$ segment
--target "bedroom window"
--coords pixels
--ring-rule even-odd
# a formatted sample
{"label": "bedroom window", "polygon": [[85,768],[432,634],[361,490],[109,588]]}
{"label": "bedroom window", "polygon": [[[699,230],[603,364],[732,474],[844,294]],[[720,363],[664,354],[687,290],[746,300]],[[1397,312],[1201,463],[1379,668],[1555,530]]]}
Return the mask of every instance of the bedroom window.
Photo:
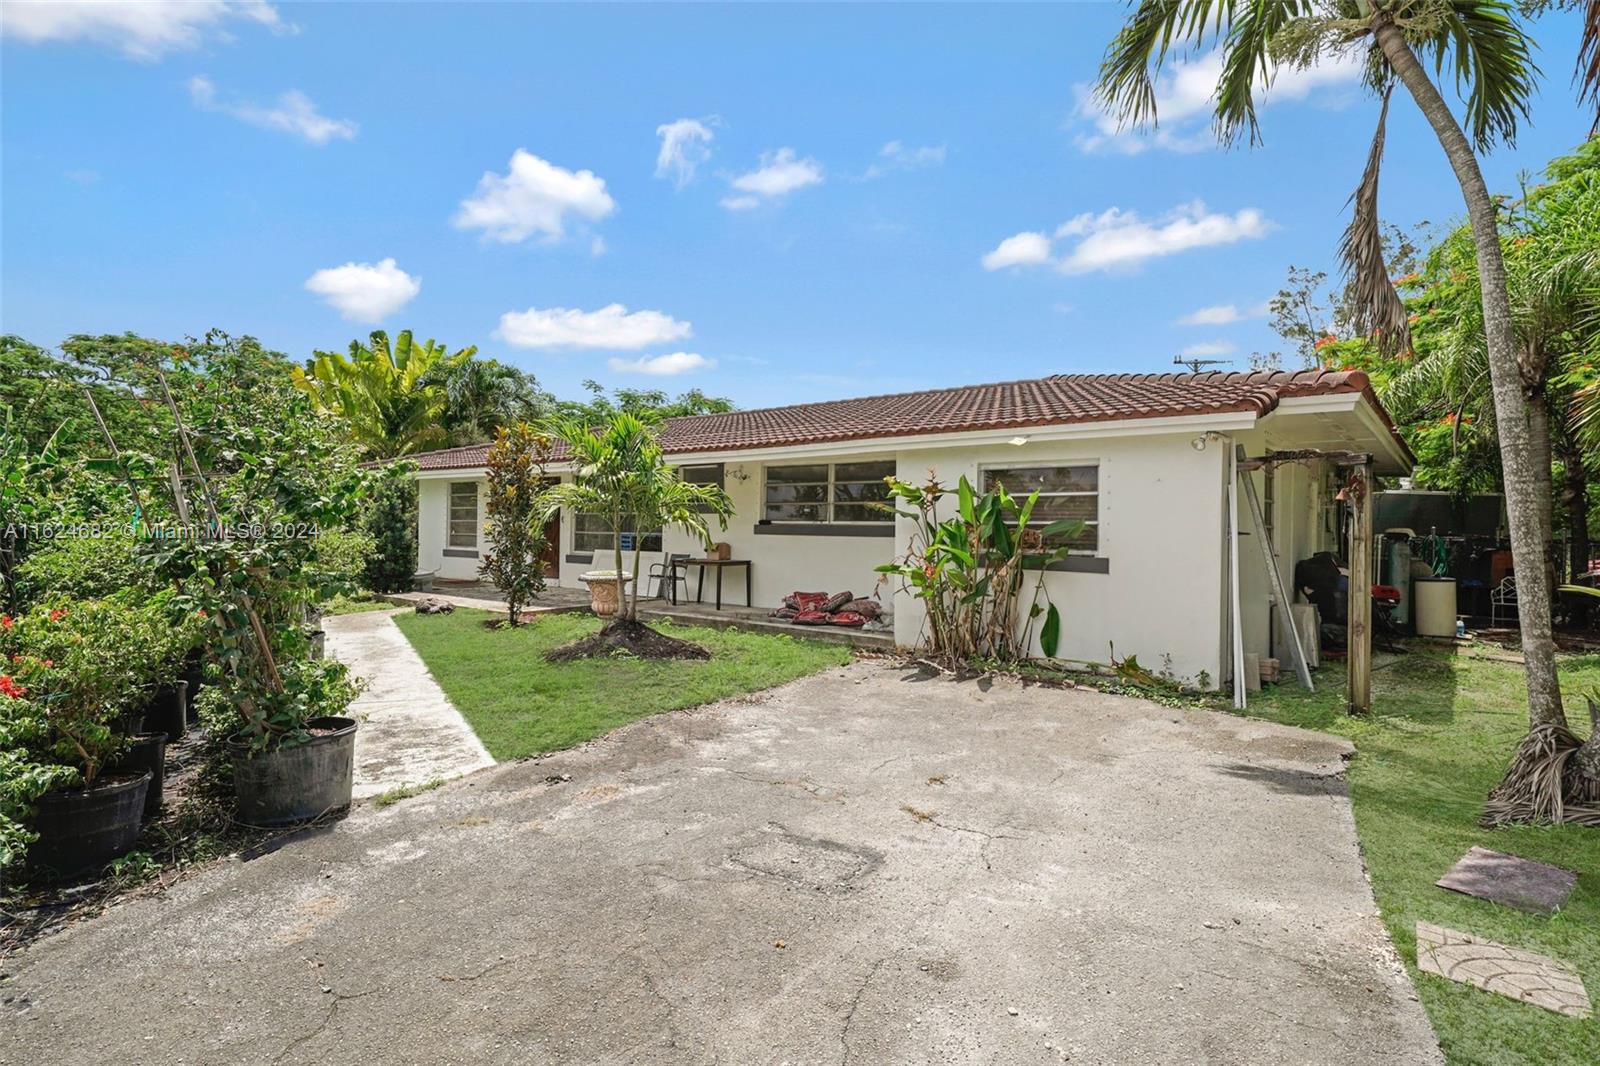
{"label": "bedroom window", "polygon": [[982,472],[982,490],[988,492],[1001,485],[1013,496],[1024,498],[1037,490],[1040,494],[1030,519],[1030,527],[1040,527],[1051,522],[1064,519],[1085,522],[1085,529],[1068,545],[1075,551],[1093,553],[1098,550],[1099,502],[1098,465],[1073,465],[985,468]]}
{"label": "bedroom window", "polygon": [[[578,512],[574,516],[573,550],[577,552],[611,552],[615,550],[616,535],[608,515]],[[636,531],[636,524],[631,516],[625,516],[622,523],[622,547],[623,551],[660,552],[662,548],[662,533],[659,529],[639,535]]]}
{"label": "bedroom window", "polygon": [[770,522],[835,523],[892,523],[894,518],[885,478],[896,473],[894,460],[829,464],[814,464],[765,467],[765,519]]}
{"label": "bedroom window", "polygon": [[449,485],[447,547],[467,549],[476,549],[478,541],[478,484],[474,482],[456,482]]}

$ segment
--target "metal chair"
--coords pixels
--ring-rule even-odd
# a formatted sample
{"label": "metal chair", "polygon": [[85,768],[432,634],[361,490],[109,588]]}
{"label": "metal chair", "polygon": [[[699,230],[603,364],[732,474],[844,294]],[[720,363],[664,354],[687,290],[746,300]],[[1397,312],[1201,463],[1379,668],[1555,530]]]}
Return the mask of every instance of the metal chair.
{"label": "metal chair", "polygon": [[653,577],[658,583],[655,599],[669,599],[669,590],[678,580],[679,567],[690,558],[690,553],[672,553],[662,562],[651,564],[646,575],[646,588]]}
{"label": "metal chair", "polygon": [[1498,628],[1499,613],[1507,609],[1514,615],[1517,611],[1517,595],[1515,575],[1508,575],[1490,592],[1491,612],[1491,628]]}

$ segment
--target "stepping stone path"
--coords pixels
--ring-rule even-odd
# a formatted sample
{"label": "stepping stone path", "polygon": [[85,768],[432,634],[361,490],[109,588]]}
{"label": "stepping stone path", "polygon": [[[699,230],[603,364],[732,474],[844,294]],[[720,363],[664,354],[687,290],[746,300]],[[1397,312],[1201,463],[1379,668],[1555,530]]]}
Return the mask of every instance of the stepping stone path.
{"label": "stepping stone path", "polygon": [[1483,940],[1461,932],[1418,922],[1416,930],[1419,969],[1575,1018],[1589,1018],[1592,1006],[1579,974],[1567,965],[1547,956]]}
{"label": "stepping stone path", "polygon": [[1474,846],[1452,869],[1436,882],[1437,886],[1532,913],[1549,916],[1565,904],[1576,884],[1578,874],[1563,868]]}

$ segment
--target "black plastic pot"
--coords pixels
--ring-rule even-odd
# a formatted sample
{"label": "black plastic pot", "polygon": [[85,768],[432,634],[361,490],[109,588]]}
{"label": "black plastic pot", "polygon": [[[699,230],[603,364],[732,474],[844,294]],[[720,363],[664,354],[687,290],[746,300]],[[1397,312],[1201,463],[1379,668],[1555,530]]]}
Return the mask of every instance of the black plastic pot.
{"label": "black plastic pot", "polygon": [[42,874],[65,877],[98,867],[129,851],[138,837],[143,806],[151,775],[147,772],[134,775],[102,774],[90,789],[69,789],[48,793],[36,800],[33,827],[39,838],[28,848],[29,867]]}
{"label": "black plastic pot", "polygon": [[233,764],[238,822],[254,826],[278,826],[308,821],[348,807],[351,801],[356,720],[332,716],[310,720],[308,728],[332,730],[302,745],[251,756],[241,753],[235,757]]}
{"label": "black plastic pot", "polygon": [[133,736],[131,745],[107,770],[114,773],[137,774],[148,771],[151,775],[143,806],[142,820],[148,821],[159,813],[163,803],[165,751],[168,737],[163,733],[140,733]]}
{"label": "black plastic pot", "polygon": [[144,709],[144,728],[150,732],[158,732],[166,734],[169,743],[177,741],[185,735],[187,728],[187,682],[179,680],[159,687]]}

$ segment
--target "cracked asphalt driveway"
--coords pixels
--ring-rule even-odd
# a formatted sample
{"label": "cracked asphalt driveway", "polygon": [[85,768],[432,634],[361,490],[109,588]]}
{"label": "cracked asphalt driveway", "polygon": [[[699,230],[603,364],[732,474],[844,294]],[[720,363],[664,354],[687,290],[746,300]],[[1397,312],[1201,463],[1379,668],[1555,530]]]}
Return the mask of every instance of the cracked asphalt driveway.
{"label": "cracked asphalt driveway", "polygon": [[386,810],[358,809],[347,821],[248,862],[231,861],[46,940],[3,965],[0,1060],[9,1063],[900,1063],[1437,1063],[1432,1033],[1375,915],[1340,774],[1345,743],[1314,733],[1088,692],[929,680],[860,662],[747,699],[647,719],[569,753],[486,769]]}

